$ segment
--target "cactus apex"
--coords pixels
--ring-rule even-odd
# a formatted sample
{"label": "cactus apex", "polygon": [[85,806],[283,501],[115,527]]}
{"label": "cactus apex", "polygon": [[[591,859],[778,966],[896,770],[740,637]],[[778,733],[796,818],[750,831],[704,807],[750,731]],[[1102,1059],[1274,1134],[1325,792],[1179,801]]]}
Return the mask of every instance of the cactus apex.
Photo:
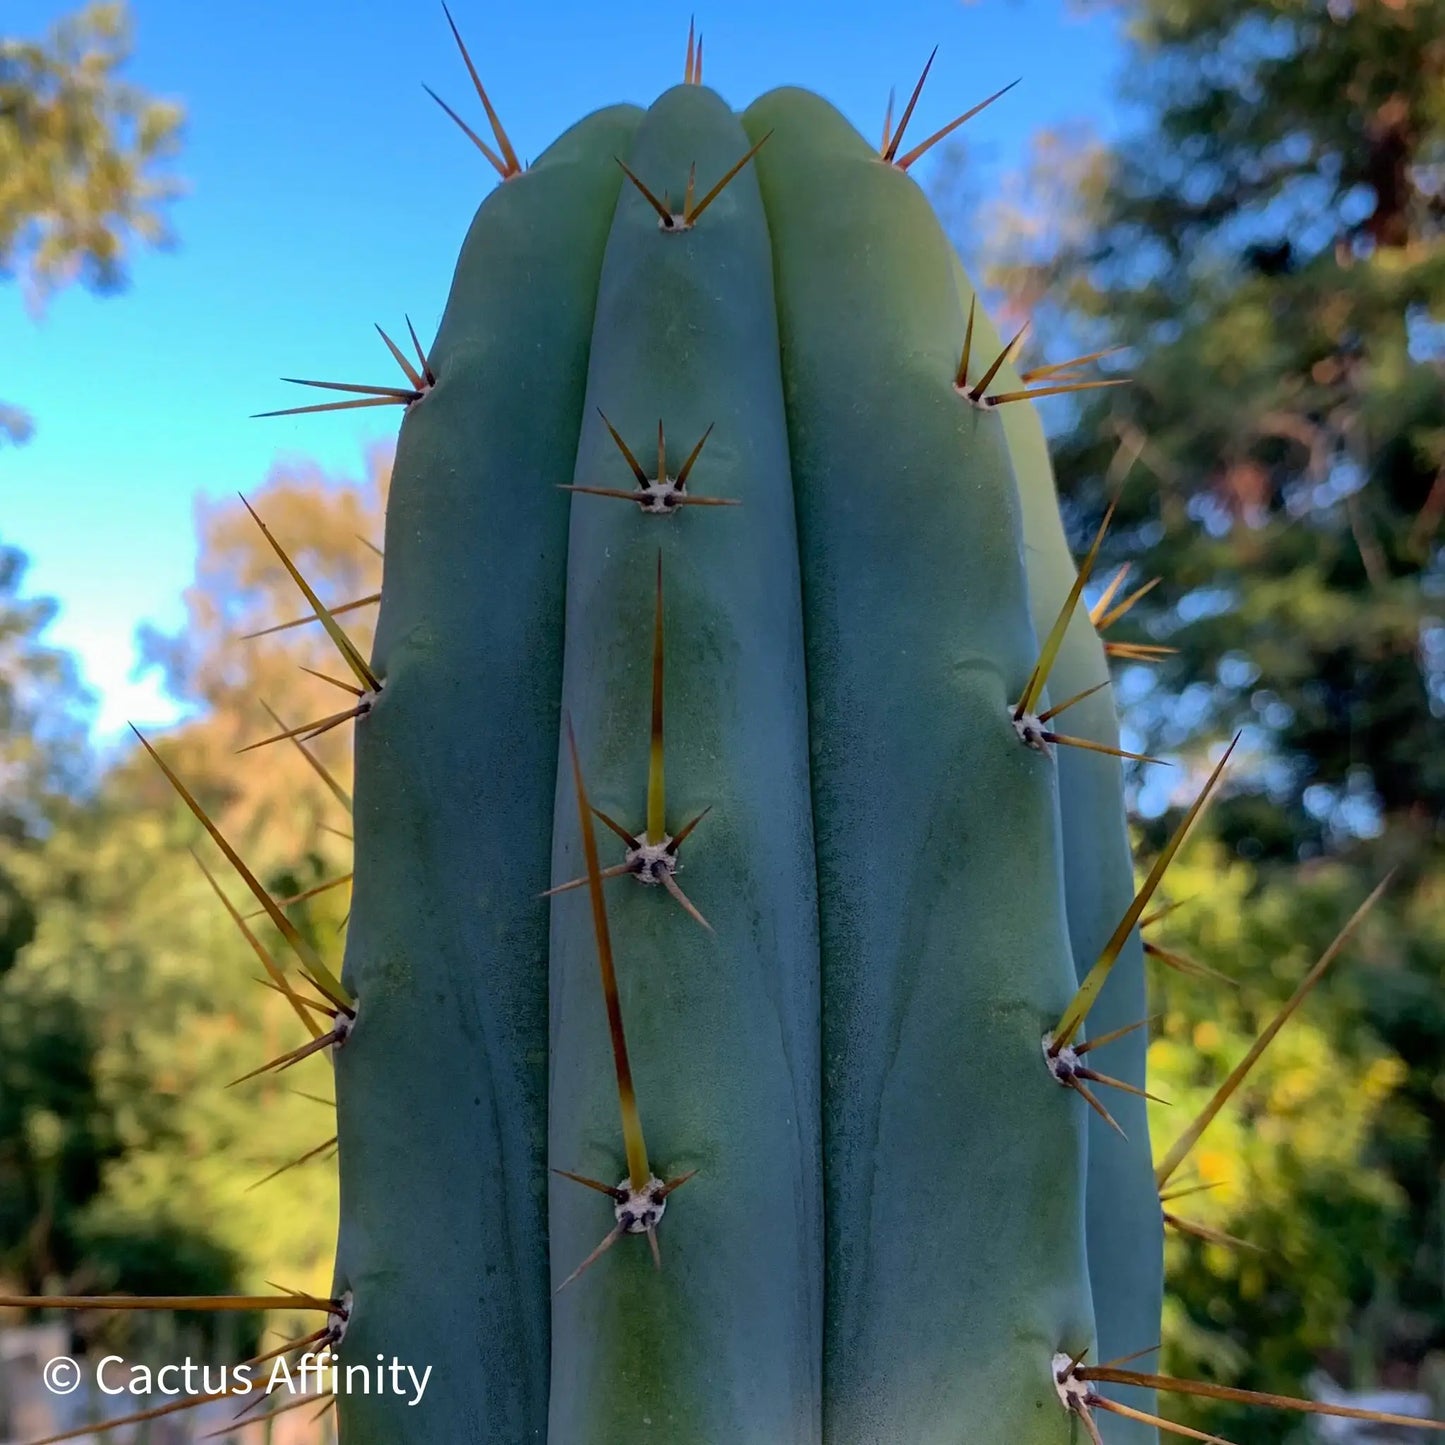
{"label": "cactus apex", "polygon": [[682,212],[673,212],[665,199],[660,200],[619,156],[617,163],[634,186],[659,216],[659,227],[664,233],[679,234],[691,229],[712,203],[755,156],[771,135],[771,130],[761,136],[723,175],[700,199],[695,199],[695,162],[689,173]]}

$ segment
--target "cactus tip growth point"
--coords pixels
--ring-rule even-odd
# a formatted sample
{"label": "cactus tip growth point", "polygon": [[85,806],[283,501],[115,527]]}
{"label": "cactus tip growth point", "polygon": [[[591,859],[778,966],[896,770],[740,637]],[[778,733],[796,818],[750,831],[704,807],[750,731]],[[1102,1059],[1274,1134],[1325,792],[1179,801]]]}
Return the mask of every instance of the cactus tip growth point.
{"label": "cactus tip growth point", "polygon": [[[702,38],[690,23],[682,82],[652,105],[596,112],[523,167],[448,11],[446,18],[493,132],[489,144],[433,93],[500,177],[471,223],[436,340],[410,357],[379,328],[406,386],[300,382],[353,395],[268,416],[401,405],[381,592],[328,608],[260,517],[250,512],[312,611],[267,632],[319,622],[345,668],[346,709],[264,738],[291,741],[355,820],[355,870],[284,900],[273,898],[155,748],[140,739],[296,958],[274,955],[201,862],[213,889],[307,1037],[246,1078],[325,1053],[335,1071],[337,1134],[284,1167],[338,1149],[342,1206],[332,1299],[286,1294],[210,1301],[210,1309],[320,1309],[326,1326],[271,1353],[319,1345],[347,1360],[403,1354],[436,1370],[424,1409],[348,1393],[338,1409],[345,1445],[617,1445],[896,1445],[1144,1445],[1163,1431],[1213,1441],[1156,1413],[1155,1391],[1360,1416],[1121,1368],[1157,1347],[1167,1182],[1247,1070],[1348,938],[1378,889],[1156,1173],[1145,1115],[1145,911],[1238,742],[1235,738],[1137,891],[1129,854],[1120,760],[1158,761],[1120,748],[1105,663],[1154,660],[1166,647],[1099,639],[1154,583],[1082,606],[1113,507],[1077,568],[1066,546],[1042,433],[1029,399],[1121,383],[1084,372],[1104,351],[1017,371],[1023,332],[1000,342],[909,167],[1010,85],[902,152],[937,50],[877,149],[816,95],[778,89],[737,115],[702,82]],[[355,897],[339,979],[284,908],[350,882]],[[355,797],[325,771],[306,741],[355,722]],[[337,617],[381,601],[375,647],[364,657]],[[597,822],[624,844],[622,861],[602,865]],[[113,1308],[198,1308],[196,1300],[113,1301]],[[94,1307],[95,1300],[34,1299],[0,1304]]]}

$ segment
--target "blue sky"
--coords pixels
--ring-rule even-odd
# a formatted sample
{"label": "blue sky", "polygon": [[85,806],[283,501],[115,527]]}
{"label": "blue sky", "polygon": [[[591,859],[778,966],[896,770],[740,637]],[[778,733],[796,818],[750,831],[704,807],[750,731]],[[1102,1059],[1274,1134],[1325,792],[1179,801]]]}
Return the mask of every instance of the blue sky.
{"label": "blue sky", "polygon": [[[190,193],[171,210],[178,248],[137,257],[127,293],[100,299],[74,287],[56,296],[39,323],[27,315],[18,285],[0,287],[0,396],[32,413],[37,434],[25,448],[0,450],[0,539],[30,554],[29,590],[57,596],[63,608],[47,640],[74,650],[101,700],[98,730],[108,736],[128,718],[156,724],[174,714],[153,678],[134,679],[134,629],[144,620],[175,626],[194,559],[193,500],[253,488],[280,457],[308,456],[339,475],[359,474],[365,445],[395,432],[391,410],[259,421],[248,413],[302,402],[280,374],[388,382],[393,367],[371,325],[401,328],[407,311],[426,342],[441,316],[457,248],[492,173],[421,88],[426,81],[481,129],[481,114],[438,4],[372,0],[250,0],[244,5],[132,0],[137,48],[127,78],[188,108],[188,126],[179,168]],[[1115,18],[1105,9],[1084,20],[1063,0],[906,0],[892,5],[849,0],[732,0],[697,15],[706,43],[706,80],[739,107],[775,84],[803,83],[827,96],[870,136],[879,131],[890,85],[906,94],[933,44],[941,49],[914,124],[920,137],[1017,76],[1023,84],[968,125],[969,154],[986,177],[1018,164],[1034,128],[1086,120],[1106,136],[1118,123],[1114,92],[1123,56]],[[582,113],[615,100],[647,101],[679,78],[691,4],[649,0],[524,5],[455,0],[452,10],[519,153],[533,157]],[[34,35],[80,1],[28,0],[23,31]]]}

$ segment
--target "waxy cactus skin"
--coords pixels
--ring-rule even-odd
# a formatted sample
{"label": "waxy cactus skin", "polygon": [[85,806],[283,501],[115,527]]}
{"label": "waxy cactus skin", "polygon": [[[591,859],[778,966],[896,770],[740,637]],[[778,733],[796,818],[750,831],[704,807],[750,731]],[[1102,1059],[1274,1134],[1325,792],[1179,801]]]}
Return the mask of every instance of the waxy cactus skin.
{"label": "waxy cactus skin", "polygon": [[[342,1400],[350,1441],[789,1442],[1064,1445],[1080,1426],[1061,1401],[1053,1364],[1159,1318],[1158,1250],[1147,1245],[1122,1290],[1085,1228],[1095,1214],[1159,1221],[1141,1109],[1119,1108],[1132,1140],[1110,1154],[1082,1099],[1051,1077],[1040,1045],[1132,888],[1127,847],[1102,866],[1088,829],[1121,829],[1117,762],[1027,747],[1010,716],[1073,574],[1029,407],[978,405],[954,385],[972,295],[922,191],[816,96],[778,90],[737,115],[712,91],[692,83],[666,92],[646,115],[623,107],[591,117],[486,198],[469,235],[430,362],[437,383],[406,408],[392,486],[376,662],[385,690],[357,733],[357,887],[344,979],[362,1004],[338,1063],[344,1213],[335,1286],[355,1300],[341,1356],[401,1345],[438,1365],[424,1421],[383,1399]],[[687,1176],[646,1241],[626,1231],[573,1277],[616,1222],[611,1190],[630,1173],[564,722],[571,723],[597,831],[630,1078],[654,1176]],[[662,775],[664,837],[708,809],[677,854],[669,890],[620,871],[655,820],[648,804]],[[687,463],[686,506],[645,506],[633,462],[653,481],[660,420],[664,485]],[[1081,610],[1050,687],[1104,663]],[[689,223],[683,196],[695,201],[756,145],[756,153]],[[977,371],[999,348],[980,318]],[[1142,978],[1134,948],[1119,994]],[[1090,725],[1110,728],[1107,692]]]}

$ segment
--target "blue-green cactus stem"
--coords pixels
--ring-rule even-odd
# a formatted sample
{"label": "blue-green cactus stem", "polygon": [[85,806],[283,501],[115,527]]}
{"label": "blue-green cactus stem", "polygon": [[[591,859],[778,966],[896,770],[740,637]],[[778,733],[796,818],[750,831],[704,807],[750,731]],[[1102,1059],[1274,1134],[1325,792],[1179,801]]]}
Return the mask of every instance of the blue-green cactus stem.
{"label": "blue-green cactus stem", "polygon": [[[564,691],[593,805],[638,834],[646,825],[654,613],[659,550],[664,584],[666,827],[671,834],[704,807],[713,808],[682,848],[676,881],[712,927],[705,930],[663,889],[623,875],[605,883],[625,1030],[652,1170],[659,1177],[699,1171],[669,1199],[657,1232],[663,1268],[656,1273],[643,1236],[625,1236],[554,1298],[551,1445],[811,1445],[821,1439],[822,1283],[818,964],[800,584],[768,237],[755,172],[749,164],[692,227],[665,233],[656,212],[630,182],[624,185],[603,264],[576,485],[636,490],[636,482],[598,409],[644,466],[654,467],[660,418],[672,476],[711,426],[686,491],[742,504],[650,514],[633,501],[577,493],[571,501]],[[551,1164],[613,1185],[627,1173],[591,915],[581,889],[552,899]],[[667,92],[651,109],[624,160],[641,182],[680,211],[692,164],[700,197],[750,146],[738,121],[714,93],[692,85]],[[552,1282],[560,1285],[614,1225],[609,1200],[558,1176],[551,1186]],[[583,872],[569,759],[564,750],[558,775],[554,884]],[[622,862],[624,844],[603,832],[603,864]]]}
{"label": "blue-green cactus stem", "polygon": [[385,682],[379,702],[357,726],[356,896],[343,978],[358,1001],[358,1024],[336,1056],[342,1205],[335,1287],[354,1299],[341,1359],[372,1363],[378,1353],[433,1370],[422,1407],[394,1395],[345,1394],[339,1402],[347,1445],[505,1445],[545,1439],[549,1365],[545,1163],[547,912],[536,896],[547,885],[555,778],[567,508],[555,485],[571,479],[601,255],[620,180],[612,155],[626,145],[640,112],[619,107],[593,116],[562,137],[529,171],[497,187],[480,208],[464,246],[431,362],[438,384],[408,410],[399,441],[387,517],[385,590],[373,663]]}
{"label": "blue-green cactus stem", "polygon": [[952,388],[965,319],[953,282],[951,250],[916,183],[883,162],[832,108],[808,93],[786,89],[761,98],[743,117],[752,137],[774,130],[757,163],[771,227],[802,563],[824,975],[824,1134],[828,1236],[824,1430],[831,1445],[1066,1444],[1078,1422],[1063,1411],[1050,1370],[1055,1351],[1083,1350],[1093,1337],[1082,1219],[1086,1104],[1046,1069],[1041,1043],[1076,984],[1065,919],[1055,762],[1022,743],[1008,714],[1035,661],[1016,488],[999,416],[977,409]]}
{"label": "blue-green cactus stem", "polygon": [[[1119,1358],[1158,1344],[1163,1290],[1163,1222],[1154,1182],[1146,1101],[1121,1091],[1109,1091],[1106,1102],[1125,1138],[1091,1113],[1086,1197],[1088,1254],[1100,1359]],[[1085,749],[1057,747],[1069,933],[1080,979],[1088,972],[1133,899],[1133,875],[1121,766],[1117,759]],[[1019,487],[1031,609],[1040,636],[1052,626],[1077,576],[1063,524],[1044,431],[1034,403],[1012,401],[998,408]],[[1098,1037],[1144,1019],[1147,1012],[1143,951],[1137,930],[1130,935],[1088,1020],[1088,1033]],[[1050,676],[1049,695],[1053,703],[1069,699],[1109,677],[1108,659],[1083,602],[1077,607]],[[1058,730],[1107,747],[1120,747],[1112,686],[1084,698],[1058,717]],[[1141,1089],[1146,1085],[1147,1026],[1112,1042],[1097,1056],[1096,1067]],[[1109,1445],[1156,1445],[1155,1427],[1109,1416],[1099,1426]],[[980,305],[976,310],[975,355],[996,356],[1000,339]],[[1006,361],[988,392],[1000,395],[1025,389],[1012,363]],[[1155,1412],[1153,1393],[1121,1389],[1117,1397],[1137,1409]],[[960,264],[955,274],[963,306],[976,295]]]}

